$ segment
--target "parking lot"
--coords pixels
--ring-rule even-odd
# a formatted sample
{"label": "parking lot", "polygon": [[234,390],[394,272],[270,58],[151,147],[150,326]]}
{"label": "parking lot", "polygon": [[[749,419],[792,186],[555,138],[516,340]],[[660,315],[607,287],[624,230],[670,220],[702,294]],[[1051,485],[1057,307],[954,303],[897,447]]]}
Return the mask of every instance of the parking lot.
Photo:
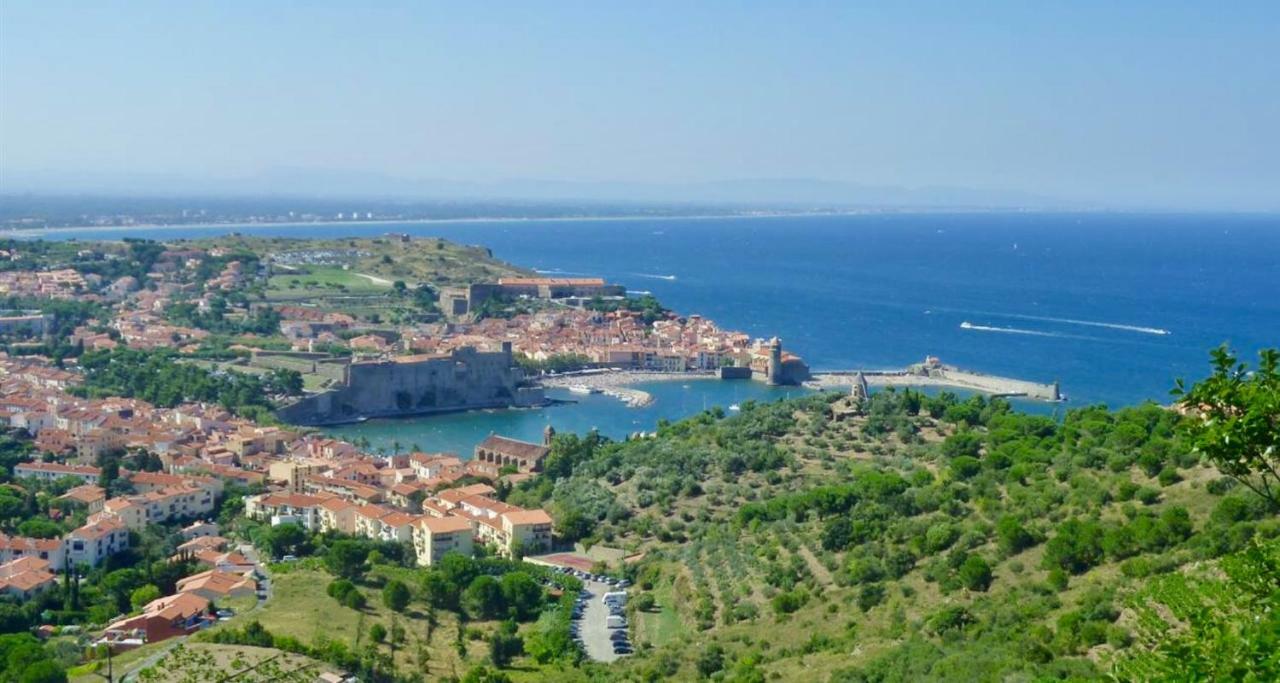
{"label": "parking lot", "polygon": [[621,604],[613,610],[601,600],[606,593],[624,591],[626,586],[612,585],[602,580],[607,578],[574,572],[584,583],[584,594],[579,597],[573,625],[575,638],[583,648],[588,657],[596,661],[611,662],[632,653],[632,647],[629,636],[629,627],[624,616],[614,620],[614,628],[610,628],[610,616],[618,616],[622,614]]}

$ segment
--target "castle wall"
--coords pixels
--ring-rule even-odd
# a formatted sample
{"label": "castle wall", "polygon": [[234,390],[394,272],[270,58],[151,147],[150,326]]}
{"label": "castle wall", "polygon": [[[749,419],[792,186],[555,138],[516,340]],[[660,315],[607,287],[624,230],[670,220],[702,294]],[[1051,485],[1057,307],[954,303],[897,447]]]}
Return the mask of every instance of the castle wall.
{"label": "castle wall", "polygon": [[480,352],[464,347],[445,357],[431,357],[406,362],[380,361],[351,363],[344,385],[328,392],[308,397],[277,412],[281,419],[294,424],[322,424],[351,421],[371,417],[389,417],[472,409],[538,405],[543,401],[541,389],[519,386],[523,374],[513,363],[509,352]]}

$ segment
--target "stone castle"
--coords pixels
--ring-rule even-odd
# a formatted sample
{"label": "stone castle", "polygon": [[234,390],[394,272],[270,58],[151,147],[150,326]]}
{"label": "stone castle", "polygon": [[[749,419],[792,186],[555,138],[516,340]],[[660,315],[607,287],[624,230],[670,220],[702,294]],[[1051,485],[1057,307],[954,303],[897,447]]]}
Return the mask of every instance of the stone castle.
{"label": "stone castle", "polygon": [[541,388],[524,386],[524,375],[514,361],[510,343],[504,343],[501,351],[482,352],[466,346],[446,354],[407,356],[384,360],[352,362],[345,368],[342,384],[337,388],[304,398],[279,410],[277,414],[285,422],[302,425],[338,424],[376,417],[393,417],[476,409],[537,406],[546,402]]}

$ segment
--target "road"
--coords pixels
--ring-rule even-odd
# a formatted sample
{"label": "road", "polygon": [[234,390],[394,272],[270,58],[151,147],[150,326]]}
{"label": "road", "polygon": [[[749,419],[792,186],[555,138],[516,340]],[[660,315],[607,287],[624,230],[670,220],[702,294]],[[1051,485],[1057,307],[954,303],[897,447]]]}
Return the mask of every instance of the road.
{"label": "road", "polygon": [[[122,683],[133,683],[137,681],[139,672],[156,664],[175,647],[186,640],[186,636],[179,636],[169,640],[164,648],[149,656],[129,666],[119,680]],[[266,596],[257,598],[259,607],[270,597],[272,586],[264,567],[261,563],[257,552],[251,544],[241,544],[235,549],[255,564],[257,570],[266,577],[258,585],[265,590]]]}
{"label": "road", "polygon": [[259,589],[264,593],[258,597],[258,605],[259,607],[271,597],[273,586],[271,579],[264,566],[256,550],[251,544],[246,543],[242,543],[237,546],[236,550],[253,563],[257,572],[263,577],[258,583]]}
{"label": "road", "polygon": [[580,624],[581,633],[587,656],[596,661],[609,663],[621,658],[614,653],[609,636],[612,631],[606,627],[606,621],[609,614],[608,608],[600,601],[605,592],[616,589],[605,584],[592,581],[584,581],[584,586],[591,594],[585,606]]}

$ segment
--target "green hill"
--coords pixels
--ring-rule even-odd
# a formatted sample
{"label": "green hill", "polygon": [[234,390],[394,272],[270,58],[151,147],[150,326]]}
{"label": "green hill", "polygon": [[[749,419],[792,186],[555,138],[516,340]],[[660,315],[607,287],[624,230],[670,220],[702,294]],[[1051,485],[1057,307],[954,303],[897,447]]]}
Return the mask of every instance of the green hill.
{"label": "green hill", "polygon": [[1184,573],[1249,546],[1253,537],[1274,538],[1280,526],[1259,498],[1203,463],[1174,428],[1183,417],[1153,404],[1116,411],[1094,406],[1068,412],[1062,421],[1016,412],[1004,401],[887,391],[872,396],[860,417],[837,421],[832,394],[765,405],[748,404],[734,417],[712,412],[660,428],[657,437],[616,443],[567,435],[558,438],[545,475],[514,490],[507,499],[522,505],[548,505],[564,534],[645,554],[629,571],[657,606],[636,615],[640,655],[610,669],[610,676],[655,680],[713,675],[729,680],[1018,680],[1102,677],[1147,629],[1132,602],[1154,576]]}

